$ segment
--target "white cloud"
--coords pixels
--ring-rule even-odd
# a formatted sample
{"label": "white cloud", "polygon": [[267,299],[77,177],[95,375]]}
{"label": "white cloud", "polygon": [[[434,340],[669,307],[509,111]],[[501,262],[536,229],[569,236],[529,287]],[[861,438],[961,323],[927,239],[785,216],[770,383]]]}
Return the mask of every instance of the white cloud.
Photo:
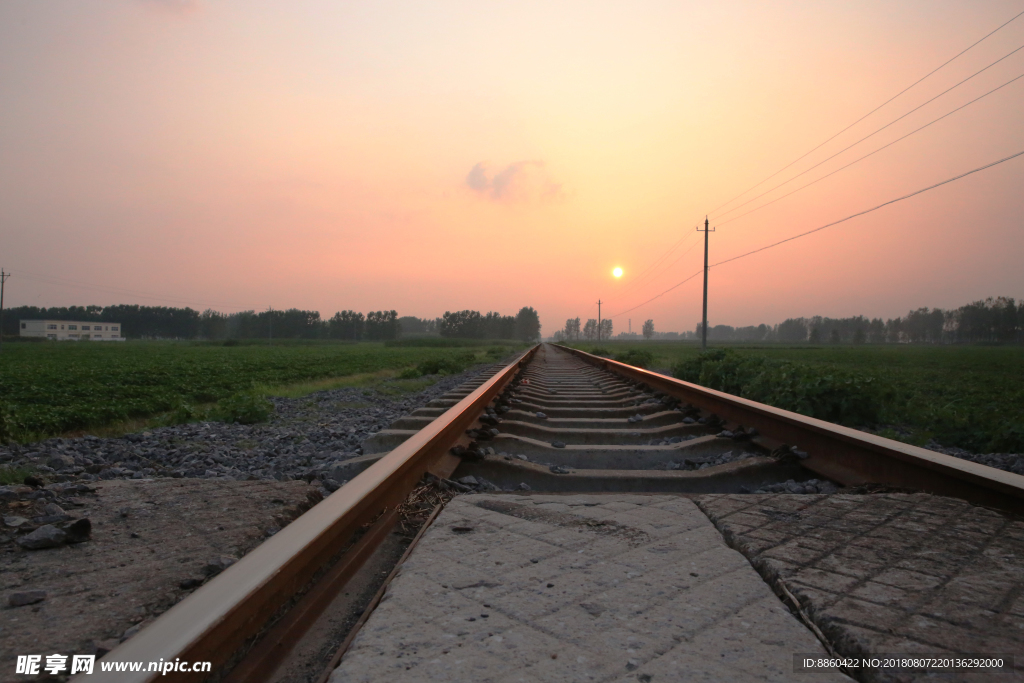
{"label": "white cloud", "polygon": [[476,163],[466,177],[466,185],[478,194],[494,201],[517,202],[525,202],[548,201],[560,198],[562,194],[562,185],[554,181],[547,172],[544,161],[525,160],[511,163],[496,173],[490,174],[487,164],[483,162]]}

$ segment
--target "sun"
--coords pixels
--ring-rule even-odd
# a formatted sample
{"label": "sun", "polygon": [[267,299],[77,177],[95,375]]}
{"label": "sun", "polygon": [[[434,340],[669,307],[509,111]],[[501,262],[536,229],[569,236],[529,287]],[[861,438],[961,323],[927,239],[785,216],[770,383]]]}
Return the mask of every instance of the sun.
{"label": "sun", "polygon": [[621,267],[617,267],[613,269],[612,273],[616,278],[620,278],[623,274],[623,270]]}

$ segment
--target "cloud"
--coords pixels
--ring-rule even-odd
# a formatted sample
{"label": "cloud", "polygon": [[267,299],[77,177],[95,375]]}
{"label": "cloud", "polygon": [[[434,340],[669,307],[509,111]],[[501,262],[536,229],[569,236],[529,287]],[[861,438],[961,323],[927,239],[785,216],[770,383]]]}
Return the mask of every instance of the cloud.
{"label": "cloud", "polygon": [[478,194],[493,201],[510,202],[532,202],[556,200],[562,196],[562,185],[554,181],[547,172],[544,161],[525,160],[512,163],[491,176],[486,162],[480,162],[474,165],[466,177],[466,185]]}
{"label": "cloud", "polygon": [[486,192],[490,187],[490,181],[487,177],[486,166],[482,163],[476,163],[470,171],[466,179],[467,185],[472,189],[479,192]]}

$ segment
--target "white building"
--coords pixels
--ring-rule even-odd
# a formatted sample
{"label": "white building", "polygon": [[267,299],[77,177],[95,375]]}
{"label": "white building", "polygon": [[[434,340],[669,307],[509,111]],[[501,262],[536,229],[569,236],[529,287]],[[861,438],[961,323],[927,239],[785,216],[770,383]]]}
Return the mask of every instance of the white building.
{"label": "white building", "polygon": [[27,337],[43,337],[53,340],[63,340],[126,341],[121,334],[121,325],[117,323],[104,322],[100,323],[57,320],[20,320],[20,336]]}

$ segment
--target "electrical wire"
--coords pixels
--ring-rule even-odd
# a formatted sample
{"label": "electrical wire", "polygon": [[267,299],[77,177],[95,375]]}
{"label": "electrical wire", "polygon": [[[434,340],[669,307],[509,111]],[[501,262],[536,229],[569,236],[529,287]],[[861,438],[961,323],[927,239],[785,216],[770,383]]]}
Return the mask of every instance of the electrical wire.
{"label": "electrical wire", "polygon": [[666,294],[684,284],[703,272],[703,269],[697,271],[685,279],[646,301],[642,303],[613,315],[605,316],[609,319],[626,314],[643,306]]}
{"label": "electrical wire", "polygon": [[1024,44],[999,59],[964,79],[955,85],[942,92],[871,133],[785,181],[718,215],[713,220],[727,215],[789,183],[870,138],[942,96],[946,94],[1019,51],[1024,49]]}
{"label": "electrical wire", "polygon": [[[896,203],[942,186],[1024,155],[1024,150],[1006,157],[902,196],[885,202],[876,206],[850,215],[838,220],[751,251],[709,265],[709,268],[720,266],[775,247],[867,214]],[[608,316],[612,318],[632,311],[643,306],[686,283],[701,273],[701,269],[678,283],[644,302],[624,311]]]}
{"label": "electrical wire", "polygon": [[[1023,15],[1022,11],[930,72],[826,140],[769,176],[728,201],[712,210],[712,214],[766,182],[792,166],[910,90]],[[840,151],[782,183],[719,215],[724,216],[789,183],[901,120],[1024,48],[1021,46],[948,89]],[[981,96],[939,118],[853,162],[789,193],[724,222],[723,225],[755,211],[824,179],[862,160],[957,111],[977,101]],[[653,269],[681,244],[680,240],[642,273],[621,292],[626,294],[644,281],[644,276]],[[692,247],[668,266],[675,265]],[[1009,82],[982,96],[984,97],[1009,84]],[[653,276],[654,280],[668,268],[664,268]]]}
{"label": "electrical wire", "polygon": [[918,128],[839,168],[804,185],[741,214],[719,223],[719,227],[725,225],[757,211],[815,184],[875,154],[963,109],[972,104],[1024,77],[1023,73],[1005,83]]}
{"label": "electrical wire", "polygon": [[692,244],[672,262],[668,264],[654,276],[652,276],[655,280],[674,266],[696,247],[700,244],[700,236],[698,234]]}
{"label": "electrical wire", "polygon": [[713,264],[709,267],[714,267],[731,262],[817,232],[869,213],[895,203],[915,196],[963,178],[970,175],[995,166],[1020,156],[1024,154],[1024,150],[985,165],[951,178],[873,207],[811,230],[737,256]]}
{"label": "electrical wire", "polygon": [[[634,289],[641,284],[647,279],[655,280],[694,248],[697,242],[693,240],[694,233],[687,234],[669,250],[662,255],[652,266],[647,269],[639,276],[627,285],[619,292],[619,296],[623,296]],[[686,240],[690,238],[692,243],[673,261],[665,265],[656,272],[652,272],[652,269],[670,255],[672,251]],[[644,278],[646,273],[650,273],[649,277]]]}
{"label": "electrical wire", "polygon": [[772,174],[726,202],[713,209],[712,214],[736,200],[792,166],[865,119],[881,109],[955,60],[1023,15],[1024,10],[1000,26],[930,72],[843,129],[815,147]]}
{"label": "electrical wire", "polygon": [[689,235],[684,235],[674,244],[639,274],[636,277],[633,281],[626,285],[624,291],[634,286],[642,280],[645,276],[648,273],[657,266],[685,241]]}

